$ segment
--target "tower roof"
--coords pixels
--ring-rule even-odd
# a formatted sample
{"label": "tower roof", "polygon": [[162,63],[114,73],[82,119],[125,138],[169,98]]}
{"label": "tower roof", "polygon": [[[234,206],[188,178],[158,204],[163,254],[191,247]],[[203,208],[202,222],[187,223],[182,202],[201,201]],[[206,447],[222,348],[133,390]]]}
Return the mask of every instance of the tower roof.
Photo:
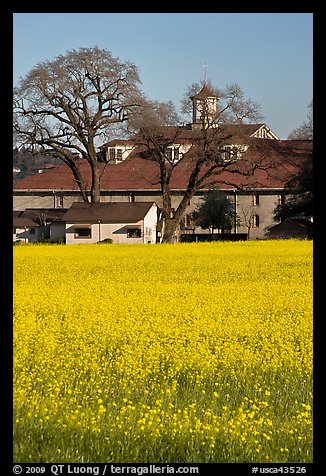
{"label": "tower roof", "polygon": [[203,98],[214,97],[219,98],[205,82],[202,88],[198,93],[191,97],[192,100],[197,98],[199,99]]}

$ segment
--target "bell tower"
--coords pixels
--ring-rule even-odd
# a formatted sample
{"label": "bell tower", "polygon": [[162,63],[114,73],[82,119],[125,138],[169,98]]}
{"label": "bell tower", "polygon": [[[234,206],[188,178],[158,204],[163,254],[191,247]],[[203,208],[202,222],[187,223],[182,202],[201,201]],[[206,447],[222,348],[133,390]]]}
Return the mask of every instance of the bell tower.
{"label": "bell tower", "polygon": [[203,128],[216,127],[217,107],[218,101],[220,98],[214,94],[205,81],[202,89],[195,95],[190,97],[192,101],[193,105],[193,117],[192,128],[200,128],[201,125]]}

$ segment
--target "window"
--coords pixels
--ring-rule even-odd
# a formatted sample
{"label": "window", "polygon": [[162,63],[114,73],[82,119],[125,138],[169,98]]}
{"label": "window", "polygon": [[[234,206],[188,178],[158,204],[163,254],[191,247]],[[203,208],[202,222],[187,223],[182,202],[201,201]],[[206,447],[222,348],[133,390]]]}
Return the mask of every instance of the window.
{"label": "window", "polygon": [[109,161],[115,161],[115,148],[109,148]]}
{"label": "window", "polygon": [[127,237],[130,238],[141,238],[141,229],[139,228],[127,228]]}
{"label": "window", "polygon": [[168,161],[170,161],[171,163],[172,159],[172,148],[170,147],[169,146],[166,152],[166,154]]}
{"label": "window", "polygon": [[120,161],[122,160],[122,149],[117,149],[116,154],[116,159]]}
{"label": "window", "polygon": [[259,215],[255,214],[253,217],[253,227],[259,227],[260,225],[260,220]]}
{"label": "window", "polygon": [[35,228],[30,228],[29,233],[31,235],[35,235]]}
{"label": "window", "polygon": [[237,146],[225,146],[222,152],[222,157],[223,161],[227,163],[235,160],[239,157],[238,156],[239,151]]}
{"label": "window", "polygon": [[60,194],[56,196],[56,204],[58,208],[62,208],[63,206],[63,195],[61,192]]}
{"label": "window", "polygon": [[74,236],[76,238],[83,238],[87,239],[91,238],[91,226],[81,226],[79,227],[75,227],[75,231]]}
{"label": "window", "polygon": [[180,151],[180,146],[178,145],[174,145],[172,146],[168,146],[166,150],[166,157],[169,162],[171,162],[175,163],[182,159],[183,155]]}
{"label": "window", "polygon": [[179,147],[174,147],[174,160],[175,162],[179,160]]}
{"label": "window", "polygon": [[279,204],[283,205],[285,203],[286,199],[285,195],[284,194],[280,194],[282,195],[279,195]]}
{"label": "window", "polygon": [[260,204],[260,197],[258,193],[256,193],[257,194],[254,194],[253,199],[253,203],[256,207],[257,206]]}

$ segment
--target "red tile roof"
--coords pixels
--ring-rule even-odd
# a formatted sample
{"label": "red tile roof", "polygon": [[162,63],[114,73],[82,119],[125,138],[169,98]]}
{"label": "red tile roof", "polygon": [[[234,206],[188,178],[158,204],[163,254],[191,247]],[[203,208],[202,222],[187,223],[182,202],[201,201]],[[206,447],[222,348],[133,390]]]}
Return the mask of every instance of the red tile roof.
{"label": "red tile roof", "polygon": [[[312,155],[312,141],[288,141],[265,139],[253,139],[249,148],[238,162],[225,170],[220,169],[220,174],[207,180],[204,188],[208,188],[214,180],[220,184],[220,188],[233,188],[237,187],[256,188],[283,188],[290,176],[297,171],[299,166],[307,157]],[[160,190],[159,168],[156,163],[140,157],[138,148],[126,160],[118,164],[98,164],[102,176],[100,189],[109,191],[148,190]],[[79,191],[78,187],[69,168],[65,165],[60,165],[42,173],[21,179],[14,180],[14,191],[24,190],[37,191]],[[176,190],[184,190],[187,185],[187,181],[192,169],[192,161],[190,157],[176,166],[172,176],[171,187]],[[91,181],[90,167],[87,162],[80,160],[80,169],[89,190]],[[255,164],[259,164],[253,175],[245,175]]]}
{"label": "red tile roof", "polygon": [[[230,140],[233,144],[240,143],[248,139],[263,126],[268,127],[264,124],[261,123],[257,124],[219,124],[217,128],[212,128],[206,132],[220,140]],[[166,140],[173,139],[178,143],[186,142],[190,142],[203,136],[200,129],[193,130],[190,124],[186,126],[164,126],[160,128],[160,131]],[[129,145],[136,144],[139,139],[137,134],[127,141]]]}

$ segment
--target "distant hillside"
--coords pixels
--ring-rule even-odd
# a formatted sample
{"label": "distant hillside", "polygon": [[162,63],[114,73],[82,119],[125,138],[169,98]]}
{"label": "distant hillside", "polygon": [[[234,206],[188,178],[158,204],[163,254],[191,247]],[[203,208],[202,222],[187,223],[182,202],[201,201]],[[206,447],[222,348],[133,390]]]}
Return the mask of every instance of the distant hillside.
{"label": "distant hillside", "polygon": [[22,178],[33,175],[38,172],[39,169],[45,166],[53,164],[54,165],[61,165],[63,162],[59,159],[40,155],[36,157],[29,152],[23,149],[19,150],[15,147],[13,150],[13,167],[20,169],[20,172],[13,172],[13,178]]}

